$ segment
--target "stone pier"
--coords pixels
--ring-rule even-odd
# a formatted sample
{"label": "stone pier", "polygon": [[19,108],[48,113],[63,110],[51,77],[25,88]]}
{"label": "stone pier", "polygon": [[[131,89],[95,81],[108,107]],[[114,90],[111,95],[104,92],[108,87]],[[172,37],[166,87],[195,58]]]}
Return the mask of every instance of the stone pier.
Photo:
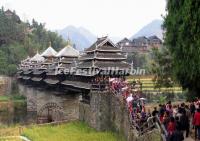
{"label": "stone pier", "polygon": [[128,115],[128,111],[124,102],[117,97],[117,96],[112,94],[108,92],[91,92],[90,95],[91,99],[90,104],[82,103],[80,103],[79,108],[79,120],[83,121],[90,125],[92,127],[100,131],[111,130],[123,135],[126,137],[127,141],[159,141],[161,140],[161,136],[158,130],[156,129],[144,135],[140,136],[138,136],[138,134],[136,130],[131,128],[131,125],[130,120]]}

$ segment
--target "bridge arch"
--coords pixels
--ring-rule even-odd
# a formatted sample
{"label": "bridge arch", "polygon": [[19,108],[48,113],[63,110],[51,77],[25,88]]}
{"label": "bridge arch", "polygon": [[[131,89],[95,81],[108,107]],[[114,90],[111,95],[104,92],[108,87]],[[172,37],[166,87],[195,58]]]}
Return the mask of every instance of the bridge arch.
{"label": "bridge arch", "polygon": [[40,123],[47,123],[52,122],[61,121],[65,119],[64,116],[64,109],[56,103],[54,102],[51,102],[47,103],[40,108],[37,114],[37,122]]}

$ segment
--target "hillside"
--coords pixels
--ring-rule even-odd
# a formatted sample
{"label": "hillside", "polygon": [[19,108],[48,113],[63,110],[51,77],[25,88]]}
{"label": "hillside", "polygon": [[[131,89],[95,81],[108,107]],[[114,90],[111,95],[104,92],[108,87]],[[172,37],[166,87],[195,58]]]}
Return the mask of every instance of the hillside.
{"label": "hillside", "polygon": [[29,56],[33,56],[37,51],[41,52],[48,47],[50,42],[51,42],[52,46],[57,50],[61,48],[66,44],[62,37],[57,34],[57,33],[50,31],[46,29],[44,24],[40,23],[39,23],[33,19],[32,22],[23,22],[20,18],[14,11],[6,10],[5,11],[3,7],[0,10],[0,75],[14,75],[17,70],[17,66],[23,58],[24,60],[29,54]]}
{"label": "hillside", "polygon": [[67,26],[67,27],[61,30],[59,30],[57,31],[59,35],[60,35],[65,39],[67,40],[69,38],[79,51],[80,50],[85,50],[83,49],[89,47],[92,43],[96,41],[96,36],[88,30],[82,27],[76,28],[78,27],[71,26]]}

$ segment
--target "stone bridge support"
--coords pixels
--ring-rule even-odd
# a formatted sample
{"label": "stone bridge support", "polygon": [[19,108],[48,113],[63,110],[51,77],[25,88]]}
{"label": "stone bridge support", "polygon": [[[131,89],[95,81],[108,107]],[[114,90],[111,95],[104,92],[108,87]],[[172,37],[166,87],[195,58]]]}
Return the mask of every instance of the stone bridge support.
{"label": "stone bridge support", "polygon": [[115,131],[125,136],[127,140],[128,141],[155,141],[155,138],[159,139],[157,141],[161,140],[159,132],[156,130],[142,136],[138,137],[137,131],[135,129],[131,129],[131,124],[129,119],[128,112],[126,106],[123,102],[123,100],[120,100],[117,96],[112,94],[108,92],[91,92],[90,95],[90,104],[86,104],[81,102],[79,105],[79,120],[83,121],[87,123],[92,127],[98,130],[104,131],[106,130],[110,130]]}

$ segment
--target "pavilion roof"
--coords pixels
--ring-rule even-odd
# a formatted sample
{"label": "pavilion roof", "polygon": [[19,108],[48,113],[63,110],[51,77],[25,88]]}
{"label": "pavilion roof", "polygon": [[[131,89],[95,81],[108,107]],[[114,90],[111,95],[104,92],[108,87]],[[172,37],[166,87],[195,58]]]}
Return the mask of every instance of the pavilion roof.
{"label": "pavilion roof", "polygon": [[101,61],[97,60],[95,61],[92,60],[88,61],[81,62],[78,64],[78,68],[95,68],[104,69],[108,69],[112,67],[112,68],[121,69],[130,68],[130,65],[127,63],[123,61]]}
{"label": "pavilion roof", "polygon": [[121,54],[122,53],[105,52],[107,53],[102,52],[98,52],[96,53],[92,53],[88,54],[90,53],[82,55],[79,59],[80,60],[88,60],[92,59],[105,60],[125,60],[126,58],[126,56]]}
{"label": "pavilion roof", "polygon": [[54,85],[60,82],[58,81],[60,80],[55,79],[57,80],[48,78],[43,80],[48,84]]}
{"label": "pavilion roof", "polygon": [[87,52],[102,51],[111,52],[118,52],[122,51],[118,48],[116,46],[108,37],[101,37],[103,38],[98,38],[96,42],[95,43],[91,45],[92,46],[88,48],[84,51]]}
{"label": "pavilion roof", "polygon": [[68,45],[65,47],[57,53],[56,57],[78,57],[79,55],[79,51],[72,47],[73,46]]}
{"label": "pavilion roof", "polygon": [[77,88],[86,89],[90,89],[91,88],[91,84],[83,82],[77,81],[72,81],[66,80],[62,82],[63,85],[70,86]]}
{"label": "pavilion roof", "polygon": [[56,57],[57,52],[50,46],[40,55],[43,57]]}
{"label": "pavilion roof", "polygon": [[43,62],[44,61],[44,57],[43,57],[38,53],[36,53],[35,56],[33,56],[30,60],[30,61],[39,62]]}
{"label": "pavilion roof", "polygon": [[67,57],[62,57],[64,58],[61,58],[59,62],[63,63],[67,63],[65,64],[70,63],[68,64],[75,62],[73,61],[77,61],[78,58],[69,57],[65,58]]}
{"label": "pavilion roof", "polygon": [[30,79],[33,81],[38,82],[42,80],[44,78],[40,77],[34,77]]}

